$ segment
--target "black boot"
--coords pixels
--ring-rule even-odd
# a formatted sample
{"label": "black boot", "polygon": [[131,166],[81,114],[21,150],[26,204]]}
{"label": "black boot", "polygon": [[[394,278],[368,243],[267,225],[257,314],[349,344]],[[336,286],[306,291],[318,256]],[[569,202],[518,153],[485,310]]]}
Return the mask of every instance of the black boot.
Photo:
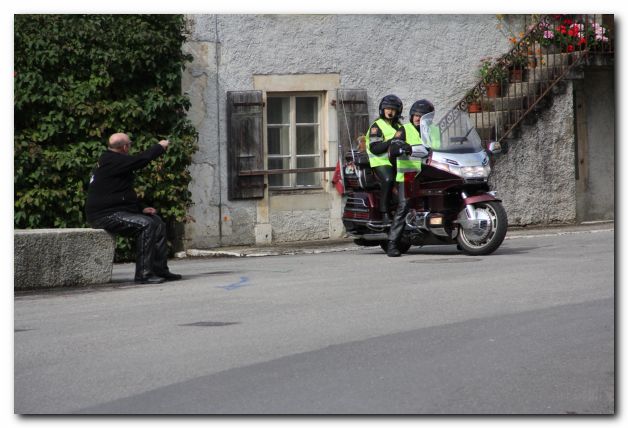
{"label": "black boot", "polygon": [[166,281],[164,278],[151,274],[148,275],[144,276],[136,276],[135,278],[135,282],[143,284],[160,284]]}
{"label": "black boot", "polygon": [[398,249],[395,241],[388,241],[387,252],[388,257],[397,257],[401,256],[401,253],[399,249]]}
{"label": "black boot", "polygon": [[163,278],[167,281],[173,281],[180,280],[182,279],[182,275],[178,274],[175,274],[169,271],[165,271],[167,272],[157,274],[158,276]]}

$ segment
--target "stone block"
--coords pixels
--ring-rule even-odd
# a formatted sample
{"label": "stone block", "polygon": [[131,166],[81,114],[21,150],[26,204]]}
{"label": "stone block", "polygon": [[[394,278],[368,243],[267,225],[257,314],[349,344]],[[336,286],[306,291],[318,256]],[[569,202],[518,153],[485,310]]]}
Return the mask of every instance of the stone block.
{"label": "stone block", "polygon": [[115,238],[105,230],[84,228],[86,229],[43,229],[21,230],[14,230],[14,289],[18,290],[44,288],[48,288],[106,283],[111,280],[115,245]]}

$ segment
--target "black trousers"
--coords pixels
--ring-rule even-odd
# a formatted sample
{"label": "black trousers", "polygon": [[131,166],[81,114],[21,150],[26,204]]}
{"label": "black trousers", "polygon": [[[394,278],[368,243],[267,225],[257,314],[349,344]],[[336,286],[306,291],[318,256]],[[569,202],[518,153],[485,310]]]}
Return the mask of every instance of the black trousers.
{"label": "black trousers", "polygon": [[401,238],[405,225],[405,218],[409,211],[410,206],[408,197],[406,198],[404,186],[404,182],[398,182],[398,203],[396,212],[389,231],[388,240],[394,242],[396,246]]}
{"label": "black trousers", "polygon": [[395,183],[395,179],[396,173],[394,168],[390,166],[380,166],[372,168],[378,179],[380,183],[380,212],[384,213],[388,213],[390,205],[390,199],[392,195],[392,190]]}
{"label": "black trousers", "polygon": [[90,223],[93,228],[104,229],[111,233],[126,236],[137,237],[137,250],[135,279],[140,280],[153,275],[160,276],[169,272],[167,261],[168,250],[167,246],[166,225],[159,216],[125,212],[117,212],[108,216],[100,218]]}

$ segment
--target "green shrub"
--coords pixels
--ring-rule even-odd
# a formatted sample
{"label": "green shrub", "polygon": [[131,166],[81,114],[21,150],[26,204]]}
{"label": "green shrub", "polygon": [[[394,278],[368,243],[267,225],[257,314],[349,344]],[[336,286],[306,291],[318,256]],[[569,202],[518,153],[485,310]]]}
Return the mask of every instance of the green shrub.
{"label": "green shrub", "polygon": [[[190,103],[188,98],[181,94],[181,74],[185,64],[193,58],[181,51],[185,36],[185,21],[183,15],[14,15],[14,126],[14,224],[15,228],[86,227],[84,207],[89,176],[111,133],[126,132],[134,142],[132,153],[144,150],[161,139],[168,138],[173,142],[165,155],[137,174],[136,190],[146,203],[157,208],[169,227],[186,220],[186,212],[191,203],[189,166],[196,147],[197,133],[185,115]],[[130,249],[127,241],[119,240],[117,260],[129,259]]]}

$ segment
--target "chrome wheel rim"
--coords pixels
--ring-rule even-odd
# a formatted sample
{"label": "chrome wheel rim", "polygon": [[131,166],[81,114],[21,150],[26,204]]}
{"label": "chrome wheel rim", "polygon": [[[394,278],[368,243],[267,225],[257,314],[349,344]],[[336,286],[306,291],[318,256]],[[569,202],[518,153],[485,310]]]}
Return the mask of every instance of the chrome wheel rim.
{"label": "chrome wheel rim", "polygon": [[481,207],[476,207],[475,211],[478,219],[483,220],[487,220],[489,223],[488,231],[479,237],[472,236],[474,235],[466,231],[461,226],[460,231],[460,235],[465,244],[474,248],[481,248],[489,244],[497,232],[498,221],[497,214],[493,207],[489,205],[485,205]]}

